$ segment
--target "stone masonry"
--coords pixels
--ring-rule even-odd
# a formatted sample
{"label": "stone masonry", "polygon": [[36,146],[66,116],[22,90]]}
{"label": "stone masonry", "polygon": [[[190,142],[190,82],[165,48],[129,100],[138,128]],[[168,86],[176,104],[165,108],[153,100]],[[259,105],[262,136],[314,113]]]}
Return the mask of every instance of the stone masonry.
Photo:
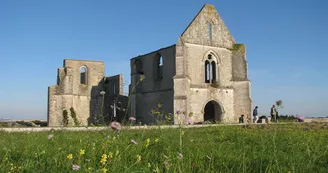
{"label": "stone masonry", "polygon": [[[63,126],[63,110],[68,111],[70,122],[73,122],[70,110],[73,107],[81,125],[88,125],[98,120],[101,114],[106,121],[121,121],[131,115],[144,124],[150,124],[165,117],[159,117],[153,112],[159,112],[163,115],[172,115],[172,124],[185,124],[192,121],[201,123],[205,121],[229,123],[238,123],[238,119],[242,114],[250,119],[252,102],[250,95],[250,83],[247,73],[246,48],[244,44],[237,44],[213,5],[205,4],[189,25],[178,38],[176,44],[152,52],[147,54],[138,56],[130,60],[131,76],[131,82],[129,87],[130,107],[128,108],[128,97],[122,95],[123,79],[122,74],[110,77],[104,77],[104,62],[79,60],[64,60],[64,67],[58,69],[57,85],[49,86],[48,101],[48,126]],[[113,104],[119,107],[114,117]]]}
{"label": "stone masonry", "polygon": [[131,93],[131,116],[135,116],[138,120],[147,123],[152,123],[156,119],[150,111],[156,109],[159,102],[162,106],[159,111],[166,113],[170,113],[174,115],[174,124],[185,123],[191,120],[194,122],[213,121],[218,121],[226,123],[238,123],[238,119],[242,114],[250,118],[252,102],[250,95],[250,82],[247,76],[247,72],[246,49],[244,44],[237,44],[231,35],[220,16],[212,5],[204,5],[203,7],[186,29],[180,36],[176,44],[147,54],[136,57],[131,59],[131,86],[136,86],[141,74],[145,76],[145,80],[141,83],[139,83]]}
{"label": "stone masonry", "polygon": [[[65,109],[68,113],[69,125],[75,125],[72,116],[71,107],[75,112],[79,125],[85,126],[95,122],[101,115],[108,121],[113,118],[113,110],[112,106],[115,98],[116,102],[120,101],[125,107],[127,101],[126,96],[123,96],[123,76],[119,75],[108,77],[104,77],[104,63],[99,61],[73,60],[65,59],[63,67],[58,69],[57,84],[48,88],[48,126],[63,126],[63,113]],[[116,115],[122,116],[122,111],[118,110]]]}

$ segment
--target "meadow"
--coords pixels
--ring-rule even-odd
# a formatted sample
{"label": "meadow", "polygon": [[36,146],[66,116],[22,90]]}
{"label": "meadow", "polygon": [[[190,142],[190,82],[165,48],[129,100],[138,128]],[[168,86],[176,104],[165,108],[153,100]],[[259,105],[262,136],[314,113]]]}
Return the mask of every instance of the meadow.
{"label": "meadow", "polygon": [[198,128],[159,129],[151,130],[123,130],[118,133],[110,129],[102,131],[72,132],[68,131],[33,132],[16,133],[0,132],[0,170],[5,173],[28,172],[56,172],[60,173],[71,172],[113,172],[117,173],[132,172],[181,172],[186,173],[197,172],[254,172],[258,173],[265,172],[317,172],[328,172],[328,125],[323,123],[300,123],[298,124],[277,124],[233,126],[221,126]]}

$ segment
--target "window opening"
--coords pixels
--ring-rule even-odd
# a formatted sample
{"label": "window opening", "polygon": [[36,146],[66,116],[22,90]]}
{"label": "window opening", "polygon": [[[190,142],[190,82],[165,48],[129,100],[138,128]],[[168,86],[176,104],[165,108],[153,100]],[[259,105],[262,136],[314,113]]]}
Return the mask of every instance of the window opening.
{"label": "window opening", "polygon": [[80,84],[86,84],[86,70],[87,72],[86,67],[81,67],[80,70]]}

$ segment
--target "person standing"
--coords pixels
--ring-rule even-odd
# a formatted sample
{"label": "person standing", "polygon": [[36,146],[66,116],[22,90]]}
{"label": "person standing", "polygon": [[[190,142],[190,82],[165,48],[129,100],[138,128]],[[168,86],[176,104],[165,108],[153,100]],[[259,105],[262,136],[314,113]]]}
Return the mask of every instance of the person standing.
{"label": "person standing", "polygon": [[258,109],[257,111],[258,107],[257,105],[253,111],[253,119],[254,123],[258,123],[257,122],[259,118],[258,117]]}
{"label": "person standing", "polygon": [[277,112],[275,106],[276,105],[272,105],[270,113],[271,117],[271,122],[276,122],[276,118],[277,114],[276,116]]}

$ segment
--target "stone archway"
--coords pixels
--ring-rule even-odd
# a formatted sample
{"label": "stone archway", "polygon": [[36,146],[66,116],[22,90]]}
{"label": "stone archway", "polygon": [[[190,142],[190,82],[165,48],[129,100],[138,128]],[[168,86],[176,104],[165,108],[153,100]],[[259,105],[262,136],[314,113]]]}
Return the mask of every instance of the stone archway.
{"label": "stone archway", "polygon": [[205,105],[204,110],[204,121],[209,121],[213,122],[217,121],[221,121],[222,115],[222,109],[220,105],[215,101],[211,100],[213,101],[210,101]]}

